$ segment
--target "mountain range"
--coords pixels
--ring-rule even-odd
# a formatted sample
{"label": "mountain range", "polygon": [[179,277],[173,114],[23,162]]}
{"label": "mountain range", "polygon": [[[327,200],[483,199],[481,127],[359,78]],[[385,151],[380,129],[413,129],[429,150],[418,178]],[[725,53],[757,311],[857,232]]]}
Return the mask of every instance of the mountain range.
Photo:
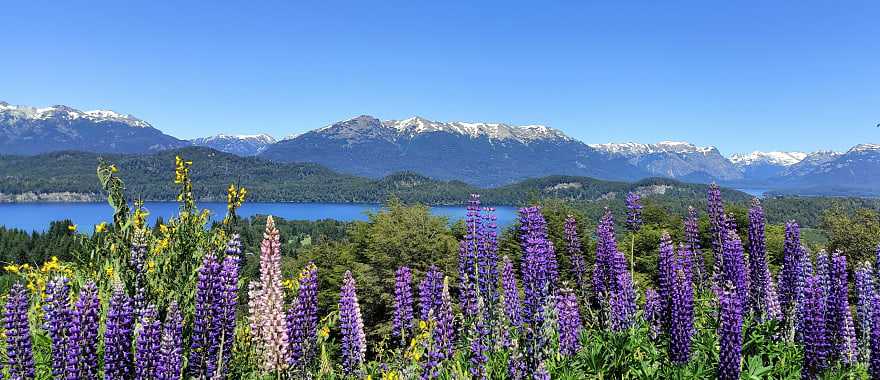
{"label": "mountain range", "polygon": [[498,187],[526,179],[551,175],[583,176],[601,179],[631,181],[652,177],[663,177],[698,183],[715,182],[741,188],[759,188],[784,193],[819,195],[880,195],[880,145],[860,144],[845,152],[756,152],[726,156],[714,147],[703,147],[685,142],[587,144],[552,128],[540,125],[517,126],[500,123],[441,122],[416,117],[400,120],[380,120],[367,114],[275,141],[270,135],[219,135],[183,141],[163,133],[146,121],[111,111],[81,111],[61,105],[44,108],[11,105],[0,101],[0,154],[29,155],[65,150],[105,153],[148,153],[194,145],[207,147],[240,156],[252,156],[280,163],[308,162],[319,164],[339,172],[374,178],[404,171],[414,172],[437,180],[456,180],[480,187]]}

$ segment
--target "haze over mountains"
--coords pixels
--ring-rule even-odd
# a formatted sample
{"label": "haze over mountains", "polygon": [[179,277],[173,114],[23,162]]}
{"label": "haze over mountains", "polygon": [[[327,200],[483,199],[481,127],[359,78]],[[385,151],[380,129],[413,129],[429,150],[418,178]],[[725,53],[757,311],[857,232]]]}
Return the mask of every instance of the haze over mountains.
{"label": "haze over mountains", "polygon": [[699,183],[717,182],[735,187],[756,187],[790,193],[836,195],[880,195],[880,145],[860,144],[845,152],[756,152],[726,156],[713,147],[701,147],[685,142],[588,144],[570,137],[558,130],[540,125],[515,126],[499,123],[439,122],[418,117],[384,122],[367,114],[277,141],[269,135],[219,135],[186,141],[164,134],[149,123],[131,116],[110,111],[81,111],[65,106],[38,108],[0,103],[0,154],[27,155],[64,150],[104,153],[147,153],[193,145],[203,146],[241,156],[252,156],[278,162],[313,162],[340,172],[376,178],[403,171],[410,171],[441,180],[457,180],[483,187],[506,185],[523,179],[553,175],[568,175],[631,181],[649,177],[664,177]]}

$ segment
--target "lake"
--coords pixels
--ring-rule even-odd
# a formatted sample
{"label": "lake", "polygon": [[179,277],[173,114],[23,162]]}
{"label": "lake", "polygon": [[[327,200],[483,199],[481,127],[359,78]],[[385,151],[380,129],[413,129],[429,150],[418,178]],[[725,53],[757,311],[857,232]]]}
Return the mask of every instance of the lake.
{"label": "lake", "polygon": [[[8,228],[15,228],[27,231],[45,231],[53,220],[69,219],[79,226],[80,231],[90,232],[97,223],[112,221],[112,209],[107,203],[0,203],[0,224]],[[248,217],[258,214],[269,214],[291,220],[307,220],[334,219],[344,221],[359,221],[367,220],[367,213],[381,209],[380,204],[289,203],[245,203],[238,211],[239,216]],[[150,213],[150,225],[159,217],[167,220],[178,213],[178,204],[174,202],[146,202],[145,207]],[[466,213],[465,206],[437,206],[430,209],[433,214],[448,217],[452,222],[464,218]],[[515,222],[517,215],[517,208],[502,206],[495,209],[499,227],[507,226]],[[222,220],[226,212],[226,203],[218,202],[199,202],[199,208],[210,210],[212,219],[216,221]]]}

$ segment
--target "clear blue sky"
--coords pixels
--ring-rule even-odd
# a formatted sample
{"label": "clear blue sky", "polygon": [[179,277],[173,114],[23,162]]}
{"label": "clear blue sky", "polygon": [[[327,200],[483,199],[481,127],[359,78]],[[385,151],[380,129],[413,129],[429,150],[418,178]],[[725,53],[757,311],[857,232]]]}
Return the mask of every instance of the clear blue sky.
{"label": "clear blue sky", "polygon": [[495,121],[519,124],[541,123],[588,142],[682,140],[719,147],[724,153],[754,150],[842,150],[860,142],[880,142],[880,46],[880,3],[873,1],[681,1],[609,2],[411,1],[319,2],[150,2],[121,6],[129,2],[18,1],[5,4],[0,15],[0,101],[40,106],[65,104],[84,109],[111,109],[141,117],[167,133],[186,138],[225,132],[245,133],[266,132],[282,137],[364,113],[387,119],[418,115],[437,120]]}

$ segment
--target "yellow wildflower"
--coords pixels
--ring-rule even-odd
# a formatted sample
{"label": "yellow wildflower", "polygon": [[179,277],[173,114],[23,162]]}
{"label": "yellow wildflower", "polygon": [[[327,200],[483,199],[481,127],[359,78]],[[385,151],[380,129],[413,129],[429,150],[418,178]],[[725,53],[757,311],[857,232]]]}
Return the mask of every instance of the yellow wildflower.
{"label": "yellow wildflower", "polygon": [[147,272],[150,273],[154,272],[156,267],[155,262],[151,260],[147,262]]}
{"label": "yellow wildflower", "polygon": [[70,232],[75,232],[77,229],[77,225],[75,224],[71,224],[67,227]]}
{"label": "yellow wildflower", "polygon": [[106,274],[108,278],[113,276],[114,271],[112,266],[108,265],[105,268],[105,274]]}
{"label": "yellow wildflower", "polygon": [[102,233],[106,231],[107,229],[107,223],[105,222],[101,222],[101,223],[95,226],[95,232],[98,233]]}
{"label": "yellow wildflower", "polygon": [[10,273],[17,274],[19,273],[19,267],[13,264],[11,264],[3,267],[4,270]]}
{"label": "yellow wildflower", "polygon": [[325,325],[325,326],[322,327],[319,333],[322,338],[327,338],[329,335],[330,331],[329,327]]}
{"label": "yellow wildflower", "polygon": [[41,269],[41,272],[45,273],[59,270],[61,266],[60,265],[58,258],[56,256],[52,256],[51,260],[44,263]]}
{"label": "yellow wildflower", "polygon": [[115,164],[111,164],[113,165],[110,165],[110,169],[111,173],[115,173],[118,172],[118,169],[116,165]]}

